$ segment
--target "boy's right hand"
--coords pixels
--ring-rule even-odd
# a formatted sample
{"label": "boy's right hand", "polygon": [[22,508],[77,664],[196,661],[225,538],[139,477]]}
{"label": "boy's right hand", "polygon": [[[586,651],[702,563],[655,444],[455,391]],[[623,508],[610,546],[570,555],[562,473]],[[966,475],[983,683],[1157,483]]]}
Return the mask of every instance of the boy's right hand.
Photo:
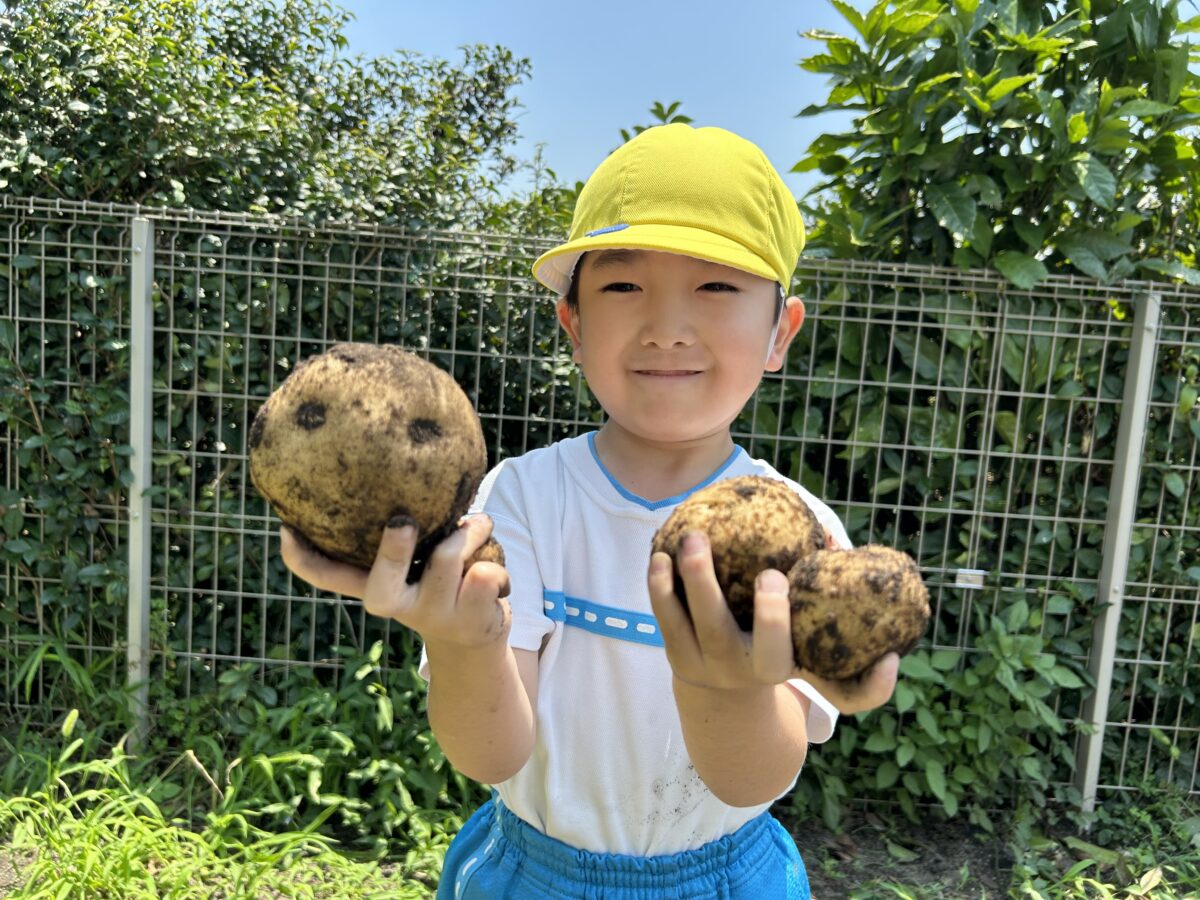
{"label": "boy's right hand", "polygon": [[485,514],[470,517],[431,552],[421,579],[409,585],[407,575],[417,540],[415,527],[385,528],[374,564],[369,571],[330,559],[296,538],[285,525],[281,530],[281,555],[286,566],[296,575],[319,589],[362,599],[368,613],[393,619],[418,633],[427,642],[478,648],[507,638],[511,623],[511,608],[500,595],[509,582],[505,568],[491,562],[477,562],[464,573],[463,565],[491,534],[492,522]]}

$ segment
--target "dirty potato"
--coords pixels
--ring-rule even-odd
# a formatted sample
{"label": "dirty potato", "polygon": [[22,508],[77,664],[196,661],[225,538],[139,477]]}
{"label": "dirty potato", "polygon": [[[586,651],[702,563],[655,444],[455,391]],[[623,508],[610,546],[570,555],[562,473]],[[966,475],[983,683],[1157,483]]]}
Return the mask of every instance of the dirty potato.
{"label": "dirty potato", "polygon": [[[345,343],[300,363],[257,412],[249,436],[250,478],[285,524],[328,557],[364,568],[372,566],[385,524],[408,521],[416,526],[419,538],[409,579],[418,579],[430,550],[456,528],[486,471],[486,452],[479,420],[468,398],[450,375],[423,359],[397,346]],[[492,540],[475,558],[503,562],[498,545]]]}
{"label": "dirty potato", "polygon": [[[788,575],[794,656],[798,667],[828,679],[843,680],[859,675],[888,652],[906,653],[914,647],[925,629],[930,613],[927,593],[913,559],[894,549],[873,545],[851,550],[827,548],[825,532],[808,506],[782,481],[760,476],[745,476],[721,481],[698,491],[678,505],[652,540],[652,552],[664,551],[676,559],[684,533],[700,530],[709,536],[717,578],[738,627],[750,631],[753,620],[754,579],[765,568],[775,568]],[[682,584],[676,567],[676,593],[684,600]]]}
{"label": "dirty potato", "polygon": [[[665,552],[675,560],[685,533],[696,531],[708,534],[711,546],[716,576],[732,613],[741,628],[750,630],[753,619],[754,580],[761,571],[771,568],[785,573],[803,556],[826,546],[826,533],[811,510],[792,489],[779,480],[757,476],[743,476],[719,481],[695,493],[679,504],[657,532],[652,544],[652,552]],[[676,569],[676,594],[686,602],[683,585]]]}
{"label": "dirty potato", "polygon": [[914,561],[906,554],[884,546],[868,545],[853,550],[825,549],[800,559],[788,573],[795,658],[799,667],[830,679],[843,680],[859,675],[889,651],[903,655],[912,649],[924,632],[930,613],[926,590]]}

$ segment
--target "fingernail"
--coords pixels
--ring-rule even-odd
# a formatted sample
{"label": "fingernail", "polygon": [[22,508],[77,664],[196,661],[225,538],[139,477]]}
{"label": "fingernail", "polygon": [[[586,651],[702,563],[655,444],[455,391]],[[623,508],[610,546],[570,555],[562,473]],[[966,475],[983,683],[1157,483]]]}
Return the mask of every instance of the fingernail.
{"label": "fingernail", "polygon": [[692,555],[703,552],[707,546],[707,539],[705,535],[701,533],[693,532],[687,534],[683,539],[681,547],[682,552],[686,555]]}
{"label": "fingernail", "polygon": [[396,531],[401,538],[405,540],[414,540],[417,534],[418,529],[414,520],[406,516],[401,516],[397,515],[389,519],[386,525],[386,529]]}
{"label": "fingernail", "polygon": [[653,576],[659,576],[667,574],[670,570],[671,565],[670,558],[666,555],[661,553],[657,553],[652,556],[650,564],[650,574]]}
{"label": "fingernail", "polygon": [[767,593],[787,593],[788,585],[786,577],[780,572],[776,570],[765,570],[756,577],[756,586],[757,590]]}

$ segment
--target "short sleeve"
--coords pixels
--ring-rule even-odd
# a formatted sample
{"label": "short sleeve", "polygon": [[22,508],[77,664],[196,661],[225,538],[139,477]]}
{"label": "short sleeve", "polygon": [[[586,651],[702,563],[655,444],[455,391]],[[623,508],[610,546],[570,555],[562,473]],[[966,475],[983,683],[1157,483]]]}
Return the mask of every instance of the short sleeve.
{"label": "short sleeve", "polygon": [[833,734],[839,714],[837,709],[812,685],[804,679],[792,679],[786,682],[810,700],[810,705],[806,725],[809,743],[824,744]]}

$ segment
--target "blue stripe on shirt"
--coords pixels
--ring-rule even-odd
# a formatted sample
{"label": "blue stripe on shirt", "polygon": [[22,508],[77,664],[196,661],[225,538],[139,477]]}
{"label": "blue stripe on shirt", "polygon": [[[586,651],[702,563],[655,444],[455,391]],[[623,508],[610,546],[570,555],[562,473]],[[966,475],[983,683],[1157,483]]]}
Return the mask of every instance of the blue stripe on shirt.
{"label": "blue stripe on shirt", "polygon": [[566,596],[563,592],[544,589],[543,600],[545,615],[552,620],[585,630],[602,636],[660,647],[664,645],[656,620],[653,616]]}

